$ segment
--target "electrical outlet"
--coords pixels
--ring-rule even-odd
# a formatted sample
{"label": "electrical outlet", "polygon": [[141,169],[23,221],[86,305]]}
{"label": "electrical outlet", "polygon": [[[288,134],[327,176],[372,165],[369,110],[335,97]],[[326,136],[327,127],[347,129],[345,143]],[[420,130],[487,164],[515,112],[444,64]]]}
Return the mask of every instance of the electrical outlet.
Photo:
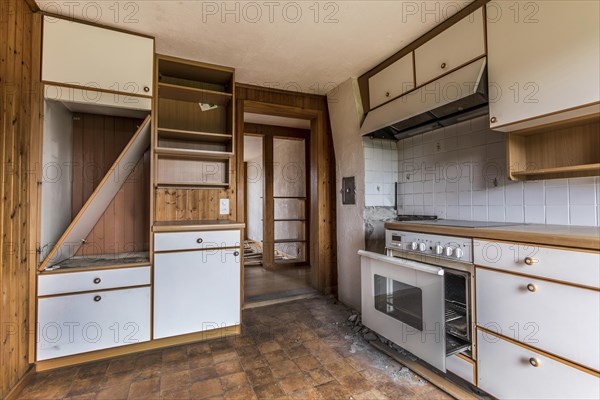
{"label": "electrical outlet", "polygon": [[220,199],[220,213],[221,215],[225,215],[229,214],[229,199]]}

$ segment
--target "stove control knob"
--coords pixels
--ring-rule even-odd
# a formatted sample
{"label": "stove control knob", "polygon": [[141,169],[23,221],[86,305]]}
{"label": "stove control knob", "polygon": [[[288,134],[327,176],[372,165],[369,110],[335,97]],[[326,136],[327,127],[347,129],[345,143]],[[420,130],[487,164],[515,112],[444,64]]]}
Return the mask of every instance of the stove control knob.
{"label": "stove control knob", "polygon": [[462,249],[458,248],[455,251],[455,256],[457,259],[461,259],[464,254],[464,251]]}
{"label": "stove control knob", "polygon": [[414,251],[417,250],[418,246],[418,243],[416,242],[411,242],[410,247],[410,249]]}
{"label": "stove control knob", "polygon": [[427,248],[426,244],[424,243],[420,243],[418,246],[418,250],[422,252],[424,252]]}
{"label": "stove control knob", "polygon": [[445,256],[449,257],[453,255],[454,249],[451,247],[446,247],[444,250],[444,252]]}
{"label": "stove control knob", "polygon": [[444,250],[443,246],[439,245],[436,245],[435,248],[435,253],[438,255],[442,255]]}

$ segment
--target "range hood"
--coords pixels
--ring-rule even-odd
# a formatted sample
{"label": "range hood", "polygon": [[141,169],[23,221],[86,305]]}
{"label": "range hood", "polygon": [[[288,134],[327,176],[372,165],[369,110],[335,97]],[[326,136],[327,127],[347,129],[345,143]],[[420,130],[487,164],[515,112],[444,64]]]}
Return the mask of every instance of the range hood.
{"label": "range hood", "polygon": [[361,127],[361,135],[366,135],[370,137],[399,140],[480,116],[488,113],[488,89],[486,61],[484,57],[392,101],[369,112],[366,117]]}

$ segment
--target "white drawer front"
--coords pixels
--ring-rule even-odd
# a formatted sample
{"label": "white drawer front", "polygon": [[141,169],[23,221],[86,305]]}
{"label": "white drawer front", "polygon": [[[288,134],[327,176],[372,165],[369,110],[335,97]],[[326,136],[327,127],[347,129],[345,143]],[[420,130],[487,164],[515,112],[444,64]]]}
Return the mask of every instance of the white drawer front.
{"label": "white drawer front", "polygon": [[369,87],[370,107],[373,108],[402,94],[414,88],[414,80],[413,55],[410,53],[403,57],[375,75],[369,78]]}
{"label": "white drawer front", "polygon": [[39,275],[38,280],[38,296],[54,295],[58,294],[100,290],[133,286],[149,285],[151,281],[150,265],[145,267],[122,268],[107,270],[44,274]]}
{"label": "white drawer front", "polygon": [[[600,292],[581,288],[481,269],[476,270],[476,289],[477,321],[478,325],[534,347],[597,370],[600,366],[599,356],[600,352]],[[535,285],[531,289],[536,291],[528,291],[528,285]]]}
{"label": "white drawer front", "polygon": [[474,368],[474,364],[470,362],[465,360],[457,355],[453,355],[446,358],[446,367],[447,371],[451,372],[465,380],[470,383],[476,385],[475,378]]}
{"label": "white drawer front", "polygon": [[[600,395],[600,382],[597,377],[535,352],[516,345],[492,335],[486,334],[478,331],[478,386],[492,395],[501,399],[598,399]],[[531,357],[539,360],[539,366],[535,367],[530,364]]]}
{"label": "white drawer front", "polygon": [[[510,243],[474,240],[474,261],[476,265],[541,277],[598,288],[600,284],[600,253],[543,247],[527,244]],[[533,261],[532,265],[526,264],[528,257]]]}
{"label": "white drawer front", "polygon": [[127,116],[126,111],[121,111],[118,109],[135,110],[141,110],[150,111],[152,100],[149,98],[145,98],[120,94],[102,92],[50,85],[44,85],[44,99],[60,101],[69,104],[74,104],[81,105],[83,110],[88,110],[92,107],[99,107],[103,106],[110,107],[112,113],[117,116],[122,114]]}
{"label": "white drawer front", "polygon": [[449,71],[459,67],[476,58],[485,54],[485,47],[483,13],[482,9],[479,9],[452,26],[415,50],[416,85],[419,86]]}
{"label": "white drawer front", "polygon": [[223,230],[221,231],[200,231],[188,232],[156,233],[154,236],[154,251],[160,251],[189,250],[197,250],[228,247],[240,247],[240,230]]}
{"label": "white drawer front", "polygon": [[38,329],[37,360],[44,360],[92,351],[142,342],[150,340],[150,287],[128,289],[44,298],[38,299]]}

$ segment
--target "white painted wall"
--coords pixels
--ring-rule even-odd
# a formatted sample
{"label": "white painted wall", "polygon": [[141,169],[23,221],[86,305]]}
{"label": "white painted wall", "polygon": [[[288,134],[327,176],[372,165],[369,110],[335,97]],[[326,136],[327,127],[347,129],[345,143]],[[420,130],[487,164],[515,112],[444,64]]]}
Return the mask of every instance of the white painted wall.
{"label": "white painted wall", "polygon": [[42,173],[41,225],[41,234],[40,239],[42,250],[40,259],[44,259],[53,246],[66,229],[71,221],[72,141],[72,114],[63,104],[53,101],[45,101],[44,110]]}
{"label": "white painted wall", "polygon": [[[329,114],[333,136],[336,165],[336,186],[338,274],[338,294],[340,301],[360,311],[361,300],[360,283],[360,261],[357,251],[365,248],[364,233],[364,221],[365,195],[364,191],[365,165],[363,147],[363,141],[359,134],[359,128],[362,109],[359,98],[359,91],[356,79],[348,79],[328,94]],[[342,177],[356,177],[356,205],[342,205],[342,200],[340,192]]]}
{"label": "white painted wall", "polygon": [[452,219],[548,224],[600,226],[600,181],[598,177],[517,182],[508,180],[506,170],[506,145],[504,133],[490,130],[485,116],[397,142],[399,158],[399,213],[409,214],[434,214],[441,218]]}

